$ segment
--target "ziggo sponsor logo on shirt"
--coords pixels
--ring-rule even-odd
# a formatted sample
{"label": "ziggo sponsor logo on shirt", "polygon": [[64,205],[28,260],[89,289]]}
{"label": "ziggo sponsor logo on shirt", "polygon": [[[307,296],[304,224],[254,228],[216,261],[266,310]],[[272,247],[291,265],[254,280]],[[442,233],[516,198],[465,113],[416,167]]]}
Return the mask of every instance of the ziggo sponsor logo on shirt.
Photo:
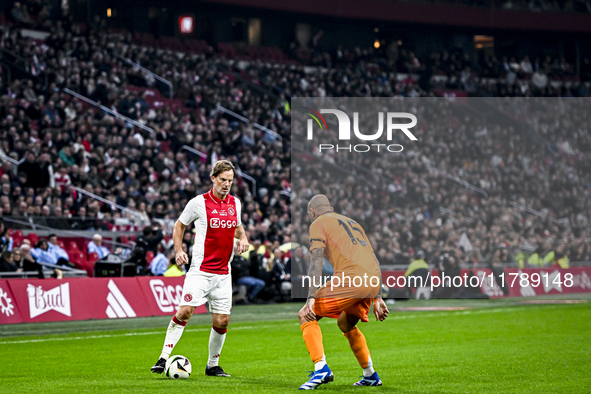
{"label": "ziggo sponsor logo on shirt", "polygon": [[218,218],[211,218],[210,221],[210,227],[213,228],[228,228],[237,227],[237,221],[235,220],[221,220]]}

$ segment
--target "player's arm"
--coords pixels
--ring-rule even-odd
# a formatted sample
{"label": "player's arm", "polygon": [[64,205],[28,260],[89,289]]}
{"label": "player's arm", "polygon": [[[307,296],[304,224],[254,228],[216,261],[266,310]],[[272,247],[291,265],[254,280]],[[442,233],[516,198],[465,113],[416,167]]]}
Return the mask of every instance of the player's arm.
{"label": "player's arm", "polygon": [[248,237],[244,228],[242,224],[242,204],[240,200],[236,198],[235,200],[236,208],[237,225],[235,233],[235,239],[239,240],[236,246],[236,250],[237,254],[241,254],[245,252],[249,249],[249,242]]}
{"label": "player's arm", "polygon": [[324,248],[316,248],[311,251],[311,260],[308,275],[310,279],[310,284],[307,302],[302,309],[305,313],[305,317],[307,321],[312,321],[316,320],[316,315],[313,310],[315,299],[314,297],[322,282],[322,271],[324,263]]}
{"label": "player's arm", "polygon": [[201,204],[201,208],[204,212],[204,203],[202,197],[200,203],[198,200],[198,196],[189,201],[175,224],[173,232],[173,238],[175,254],[175,261],[178,266],[181,267],[189,262],[187,254],[182,249],[182,242],[187,226],[199,219],[199,207]]}
{"label": "player's arm", "polygon": [[241,225],[240,225],[236,227],[235,236],[235,238],[239,240],[238,245],[237,243],[236,250],[237,254],[241,254],[247,251],[249,247],[249,241],[243,226]]}
{"label": "player's arm", "polygon": [[[309,271],[308,275],[310,278],[310,284],[308,296],[308,299],[313,299],[315,296],[315,294],[320,287],[322,280],[322,272],[324,264],[324,248],[316,248],[311,251],[311,258]],[[319,286],[314,286],[316,284]]]}
{"label": "player's arm", "polygon": [[188,257],[186,253],[182,249],[182,240],[187,226],[177,219],[173,232],[173,238],[175,254],[175,260],[176,264],[180,267],[183,265],[188,263]]}
{"label": "player's arm", "polygon": [[381,291],[382,281],[381,270],[379,261],[374,253],[372,252],[373,256],[378,268],[379,278],[379,287],[378,292],[374,300],[374,313],[376,317],[376,320],[382,321],[386,318],[389,313],[389,311],[384,301],[381,296]]}

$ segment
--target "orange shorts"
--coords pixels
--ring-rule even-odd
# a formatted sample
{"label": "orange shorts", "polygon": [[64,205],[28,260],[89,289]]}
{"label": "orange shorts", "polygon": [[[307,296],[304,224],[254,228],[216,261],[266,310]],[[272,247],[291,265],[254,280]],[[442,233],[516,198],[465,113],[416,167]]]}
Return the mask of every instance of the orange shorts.
{"label": "orange shorts", "polygon": [[321,317],[338,318],[342,312],[359,317],[362,322],[369,322],[368,316],[369,310],[372,303],[372,298],[316,298],[314,305],[314,312],[317,316]]}
{"label": "orange shorts", "polygon": [[332,290],[329,282],[316,291],[315,297],[314,312],[317,316],[323,317],[338,318],[342,312],[359,317],[364,322],[368,322],[368,313],[373,300],[378,292],[378,288],[336,287]]}

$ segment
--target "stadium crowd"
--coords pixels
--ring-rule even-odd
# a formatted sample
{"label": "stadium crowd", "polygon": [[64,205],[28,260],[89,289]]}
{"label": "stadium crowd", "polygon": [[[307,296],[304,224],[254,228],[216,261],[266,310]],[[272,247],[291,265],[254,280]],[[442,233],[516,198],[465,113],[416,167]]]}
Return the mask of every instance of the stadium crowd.
{"label": "stadium crowd", "polygon": [[[452,109],[458,106],[450,100],[418,98],[406,102],[409,110],[422,120],[415,142],[400,139],[396,141],[405,147],[404,154],[362,154],[336,153],[334,149],[319,155],[318,144],[336,144],[331,133],[316,134],[313,143],[303,144],[306,140],[302,134],[299,145],[294,142],[294,164],[299,168],[292,176],[292,188],[298,194],[293,203],[293,238],[306,240],[305,206],[310,195],[321,192],[332,200],[336,210],[356,219],[366,229],[381,262],[385,264],[405,264],[420,250],[436,262],[444,252],[450,254],[457,264],[466,267],[490,265],[511,262],[524,266],[547,266],[555,263],[568,266],[568,260],[587,261],[591,258],[589,220],[587,201],[590,186],[589,169],[589,134],[576,125],[586,125],[585,100],[565,102],[559,99],[539,99],[533,102],[508,101],[506,105],[522,111],[520,118],[531,122],[529,132],[517,131],[509,119],[506,124],[484,124],[478,117],[471,115],[459,116]],[[295,139],[305,128],[296,125]],[[572,128],[572,133],[565,132],[565,127]],[[334,163],[344,170],[334,170]],[[555,122],[562,117],[570,121]],[[365,142],[352,140],[351,145]],[[319,161],[310,161],[317,154]]]}
{"label": "stadium crowd", "polygon": [[[565,136],[550,115],[530,119],[531,133],[541,135],[542,141],[514,129],[480,123],[479,119],[457,119],[444,107],[438,108],[448,127],[421,131],[421,148],[413,149],[387,163],[370,163],[364,154],[351,163],[332,157],[333,164],[342,168],[378,166],[391,183],[370,185],[349,178],[350,188],[331,188],[330,181],[290,184],[291,115],[289,97],[343,96],[348,97],[432,97],[439,88],[463,89],[475,96],[511,97],[518,96],[568,97],[589,95],[584,67],[580,79],[563,59],[494,59],[475,64],[464,54],[453,49],[420,60],[410,51],[402,50],[393,57],[380,57],[371,49],[339,49],[334,53],[295,49],[291,54],[299,63],[271,64],[255,60],[236,62],[208,49],[205,54],[190,54],[134,45],[135,37],[129,32],[109,31],[99,17],[87,29],[62,16],[50,24],[50,34],[43,44],[20,36],[17,28],[1,27],[0,46],[28,60],[31,77],[0,81],[0,152],[16,161],[24,160],[17,168],[5,159],[0,170],[0,216],[19,220],[10,224],[14,229],[28,227],[25,222],[58,229],[110,230],[137,229],[158,222],[167,235],[189,198],[208,190],[211,164],[222,157],[230,160],[256,181],[256,185],[239,176],[231,192],[243,201],[243,221],[254,248],[264,256],[264,270],[273,271],[274,250],[294,239],[305,239],[304,200],[311,193],[323,192],[336,200],[337,208],[362,221],[383,264],[406,264],[419,248],[435,259],[442,250],[452,250],[459,263],[493,264],[517,260],[537,266],[540,262],[529,258],[535,251],[543,262],[550,251],[574,260],[590,259],[587,205],[589,133],[584,130]],[[115,54],[130,58],[173,82],[174,100],[152,95],[159,82],[121,61]],[[155,131],[148,131],[76,99],[64,92],[67,87]],[[442,177],[441,170],[485,189],[486,198]],[[510,202],[548,211],[540,217],[511,206]],[[327,177],[322,162],[315,159],[314,170],[319,180]],[[220,106],[264,127],[264,131],[221,110]],[[299,191],[293,205],[296,217],[290,217],[291,190]],[[74,187],[107,199],[110,203],[100,203]],[[463,232],[471,242],[472,252],[460,244]],[[346,201],[363,201],[363,207],[348,207]],[[503,108],[509,115],[521,107]],[[385,206],[397,207],[378,216]],[[552,79],[569,83],[552,84]]]}
{"label": "stadium crowd", "polygon": [[[388,97],[392,95],[415,96],[428,96],[439,90],[451,89],[464,91],[468,95],[477,97],[578,97],[590,95],[589,85],[585,83],[591,81],[591,63],[588,56],[583,57],[580,67],[580,74],[575,76],[575,67],[563,58],[542,57],[525,55],[522,59],[511,56],[484,55],[474,58],[459,47],[450,48],[421,58],[410,50],[399,47],[394,41],[383,54],[370,47],[365,49],[355,48],[351,50],[339,48],[333,53],[323,51],[320,46],[292,51],[292,55],[304,64],[321,67],[320,75],[300,70],[293,76],[317,81],[321,86],[304,84],[306,89],[311,89],[314,95],[323,96],[327,91],[327,86],[321,82],[326,79],[333,91],[341,92],[343,96],[374,97]],[[268,83],[269,89],[274,86]]]}

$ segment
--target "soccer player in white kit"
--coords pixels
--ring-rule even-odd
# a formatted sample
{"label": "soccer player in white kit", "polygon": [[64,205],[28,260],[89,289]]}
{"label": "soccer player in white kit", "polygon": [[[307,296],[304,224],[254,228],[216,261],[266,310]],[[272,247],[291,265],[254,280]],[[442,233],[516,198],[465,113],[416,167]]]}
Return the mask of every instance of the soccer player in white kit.
{"label": "soccer player in white kit", "polygon": [[175,225],[173,236],[176,263],[180,267],[188,262],[188,255],[182,251],[182,239],[187,226],[195,222],[195,237],[191,266],[185,277],[182,299],[176,314],[169,323],[161,356],[155,365],[150,368],[153,373],[162,373],[174,347],[180,339],[186,324],[191,317],[196,307],[209,301],[213,324],[209,340],[209,358],[205,373],[209,376],[218,376],[229,377],[218,364],[230,318],[232,298],[232,285],[229,264],[234,254],[234,239],[238,239],[235,251],[240,254],[248,250],[249,243],[241,221],[241,202],[229,194],[235,174],[235,168],[232,163],[226,160],[216,162],[210,174],[213,186],[209,192],[199,195],[189,201]]}

